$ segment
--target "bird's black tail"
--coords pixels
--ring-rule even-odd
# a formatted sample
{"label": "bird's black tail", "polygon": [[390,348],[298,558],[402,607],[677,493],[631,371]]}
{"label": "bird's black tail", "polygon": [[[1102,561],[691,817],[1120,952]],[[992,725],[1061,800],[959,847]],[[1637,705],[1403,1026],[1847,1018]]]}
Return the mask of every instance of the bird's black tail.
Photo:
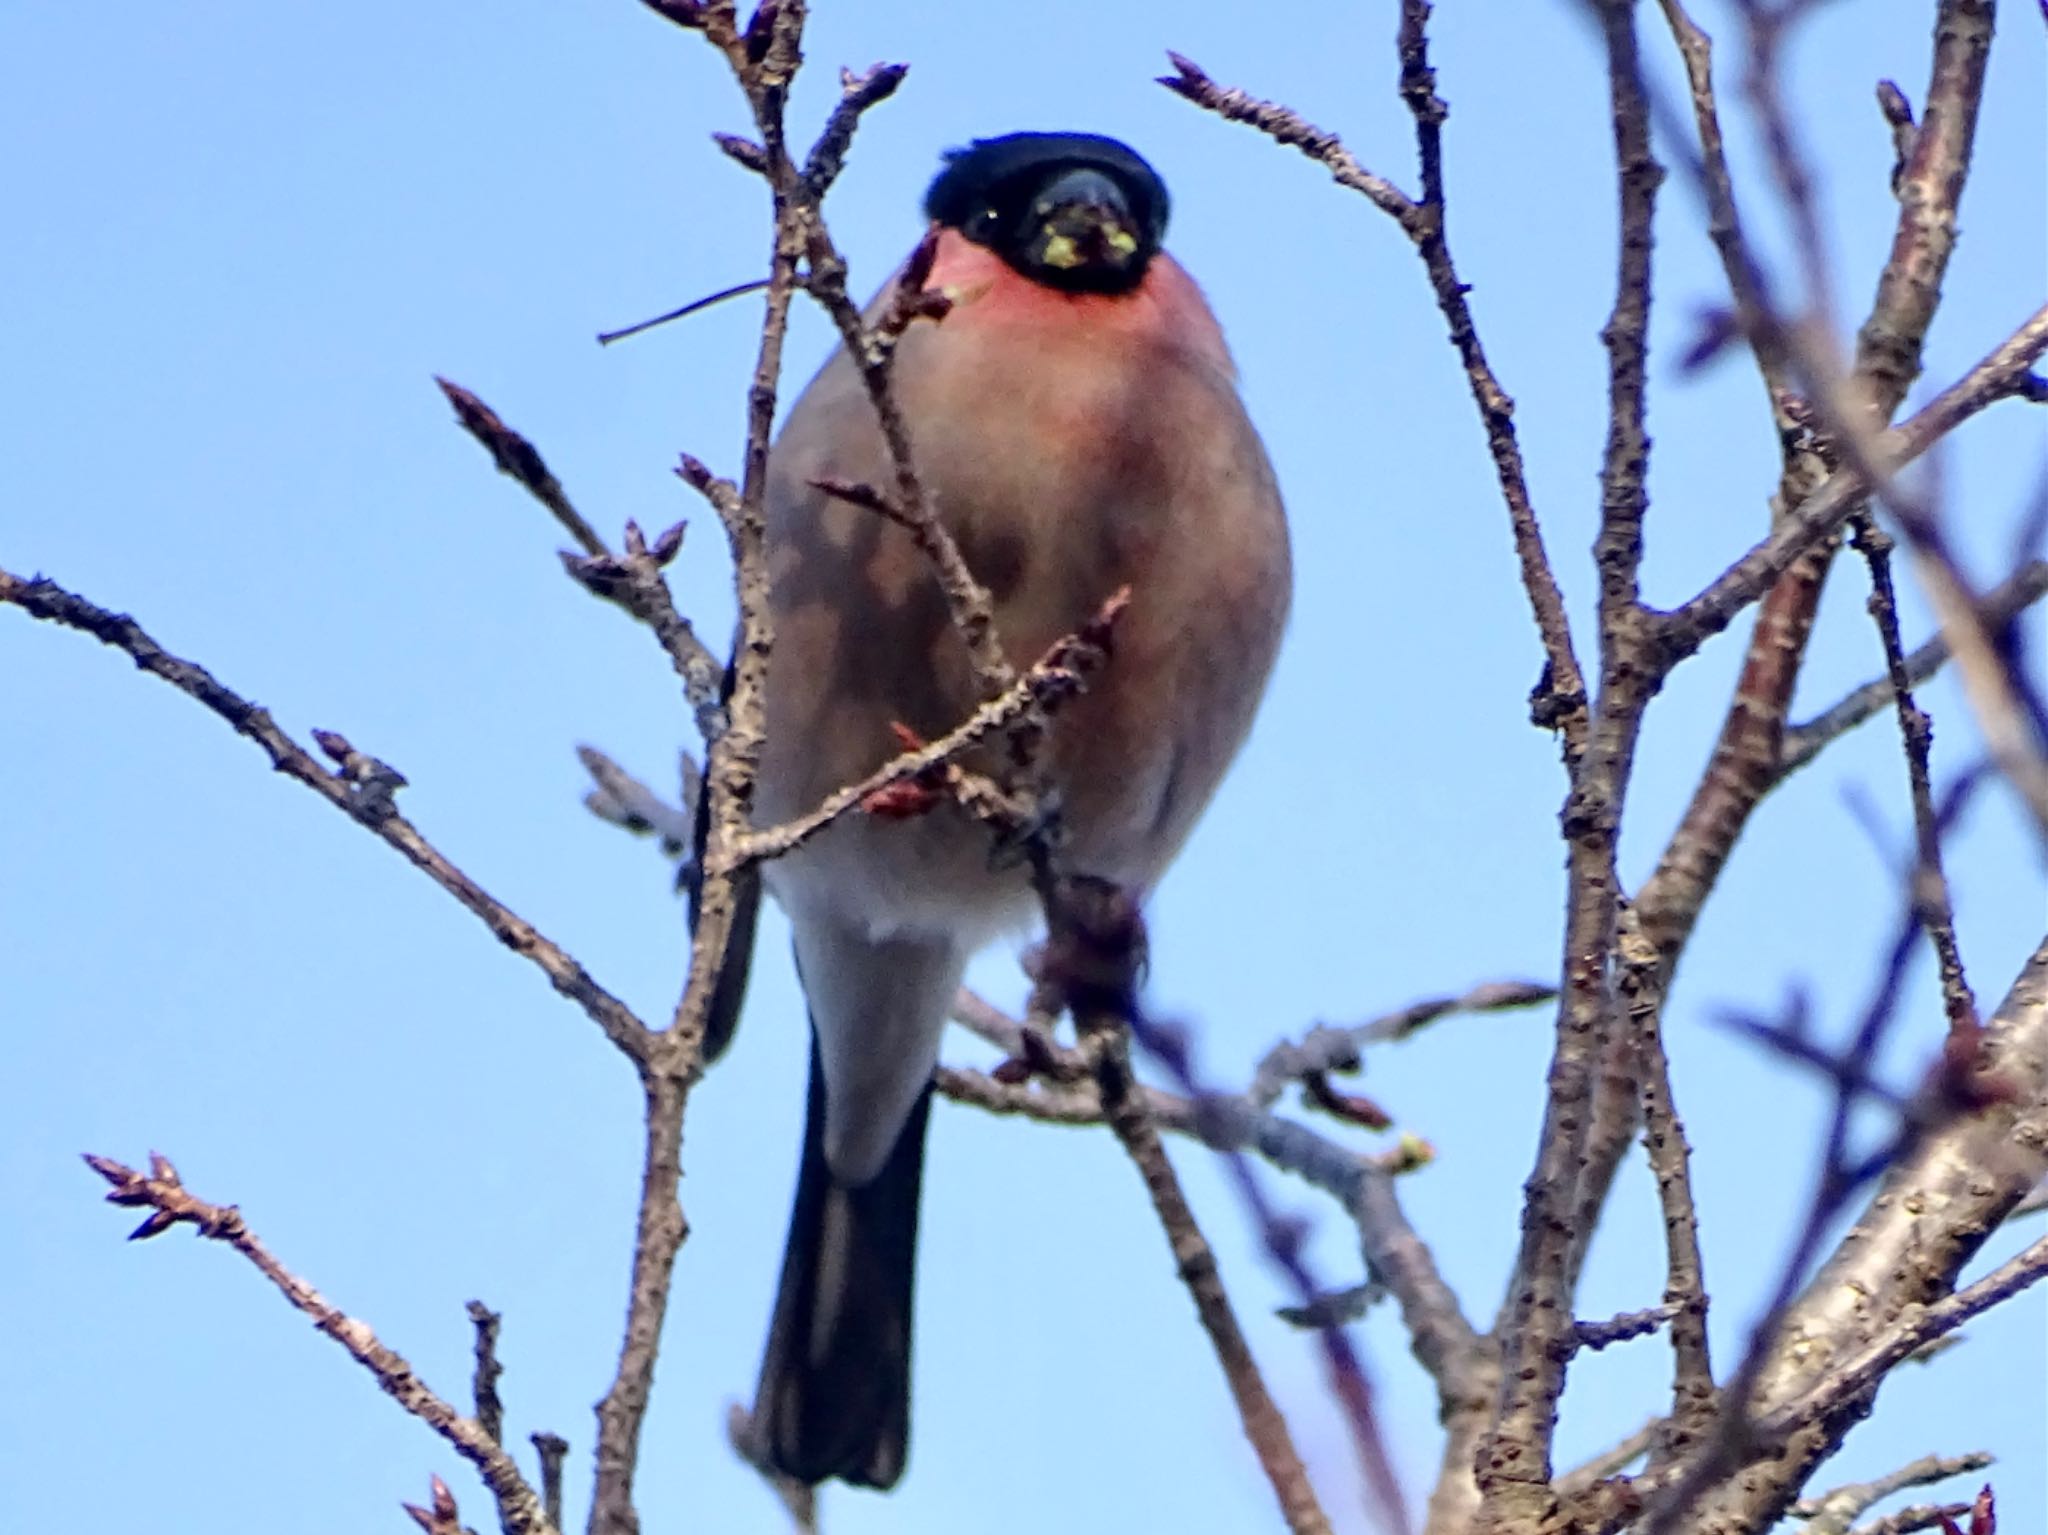
{"label": "bird's black tail", "polygon": [[932,1089],[926,1086],[880,1173],[866,1185],[850,1188],[833,1179],[824,1154],[825,1087],[814,1040],[803,1158],[753,1420],[756,1443],[773,1468],[809,1484],[835,1477],[852,1484],[887,1489],[900,1478],[907,1455],[914,1262],[922,1163]]}

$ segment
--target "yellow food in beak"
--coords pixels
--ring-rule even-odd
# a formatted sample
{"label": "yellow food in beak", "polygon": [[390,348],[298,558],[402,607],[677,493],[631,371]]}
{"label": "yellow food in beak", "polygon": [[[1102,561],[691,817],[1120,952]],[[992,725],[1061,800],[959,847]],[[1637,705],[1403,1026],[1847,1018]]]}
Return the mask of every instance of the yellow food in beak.
{"label": "yellow food in beak", "polygon": [[[1061,227],[1062,220],[1048,220],[1042,227],[1042,241],[1036,257],[1042,265],[1059,270],[1071,270],[1086,265],[1092,260],[1100,261],[1106,251],[1117,265],[1129,260],[1139,249],[1139,240],[1123,223],[1111,218],[1091,218],[1086,233],[1072,233]],[[1094,246],[1092,253],[1086,246]]]}
{"label": "yellow food in beak", "polygon": [[1048,231],[1039,259],[1045,265],[1064,270],[1080,266],[1084,259],[1075,240],[1070,235]]}

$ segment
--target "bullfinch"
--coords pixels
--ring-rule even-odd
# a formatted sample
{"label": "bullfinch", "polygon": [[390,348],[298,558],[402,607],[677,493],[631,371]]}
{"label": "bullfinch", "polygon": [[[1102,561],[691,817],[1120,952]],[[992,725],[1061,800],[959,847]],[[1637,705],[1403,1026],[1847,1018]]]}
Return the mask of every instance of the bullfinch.
{"label": "bullfinch", "polygon": [[[1169,197],[1153,167],[1120,141],[1082,133],[1015,133],[949,153],[924,202],[938,236],[930,282],[954,301],[941,323],[916,323],[901,340],[893,384],[933,506],[995,602],[998,631],[1011,656],[1028,659],[1086,622],[1119,587],[1131,592],[1108,665],[1055,717],[1045,751],[1062,827],[1061,867],[1147,893],[1159,881],[1247,735],[1278,647],[1292,589],[1288,537],[1274,472],[1236,391],[1233,360],[1201,291],[1162,247]],[[799,1180],[753,1418],[757,1445],[775,1468],[802,1481],[892,1487],[907,1455],[913,1272],[922,1159],[940,1036],[969,957],[998,936],[1027,929],[1036,908],[1027,870],[961,809],[945,802],[912,819],[852,814],[765,872],[789,920],[812,1028],[808,1113]],[[903,526],[817,488],[821,480],[892,484],[890,460],[856,366],[843,350],[825,364],[792,409],[773,451],[765,510],[773,628],[755,816],[764,825],[798,815],[899,752],[898,723],[931,740],[957,725],[979,700],[967,647],[952,626],[933,570]]]}

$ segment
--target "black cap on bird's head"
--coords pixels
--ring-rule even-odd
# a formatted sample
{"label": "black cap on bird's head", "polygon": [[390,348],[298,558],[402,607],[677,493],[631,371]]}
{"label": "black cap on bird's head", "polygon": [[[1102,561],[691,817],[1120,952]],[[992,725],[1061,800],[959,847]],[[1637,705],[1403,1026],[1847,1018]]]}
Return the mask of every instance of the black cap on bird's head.
{"label": "black cap on bird's head", "polygon": [[1016,270],[1040,284],[1074,292],[1119,293],[1135,289],[1160,246],[1169,214],[1166,188],[1150,164],[1120,141],[1093,134],[1022,132],[977,142],[945,155],[945,165],[928,190],[924,210],[932,220],[997,253]]}

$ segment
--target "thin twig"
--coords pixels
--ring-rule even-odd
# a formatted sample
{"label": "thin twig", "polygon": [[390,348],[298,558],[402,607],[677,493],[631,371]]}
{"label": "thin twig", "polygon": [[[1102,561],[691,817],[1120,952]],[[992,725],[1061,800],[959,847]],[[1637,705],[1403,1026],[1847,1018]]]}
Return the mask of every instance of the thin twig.
{"label": "thin twig", "polygon": [[[1386,1160],[1359,1155],[1304,1124],[1260,1106],[1253,1093],[1191,1097],[1140,1084],[1147,1114],[1166,1132],[1189,1136],[1220,1152],[1247,1151],[1341,1201],[1357,1225],[1367,1269],[1398,1303],[1416,1356],[1437,1386],[1443,1413],[1485,1396],[1480,1343],[1430,1251],[1401,1210],[1393,1179],[1416,1164],[1405,1150]],[[955,1002],[954,1017],[1013,1058],[1030,1057],[1039,1069],[1032,1082],[1001,1081],[982,1073],[941,1066],[934,1080],[940,1091],[953,1099],[995,1112],[1072,1125],[1102,1123],[1103,1109],[1086,1054],[1040,1039],[1026,1049],[1024,1025],[964,989]]]}
{"label": "thin twig", "polygon": [[1177,1268],[1227,1377],[1246,1431],[1275,1490],[1289,1529],[1301,1535],[1330,1530],[1279,1410],[1266,1389],[1226,1294],[1218,1266],[1163,1148],[1158,1131],[1134,1086],[1127,1037],[1120,1033],[1098,1054],[1097,1077],[1105,1119],[1139,1172],[1169,1242]]}
{"label": "thin twig", "polygon": [[[1785,518],[1769,536],[1740,557],[1695,596],[1663,616],[1661,627],[1666,650],[1691,653],[1753,602],[1801,556],[1835,532],[1869,493],[1868,483],[1854,468],[1844,465]],[[1895,473],[1972,416],[2017,392],[2030,366],[2048,350],[2048,306],[2030,316],[1957,381],[1908,420],[1876,437],[1883,472]]]}
{"label": "thin twig", "polygon": [[[1406,1535],[1410,1525],[1401,1486],[1394,1472],[1370,1380],[1362,1358],[1346,1332],[1331,1325],[1316,1333],[1329,1388],[1344,1413],[1360,1466],[1368,1511],[1390,1535]],[[1224,1157],[1224,1164],[1261,1237],[1267,1253],[1294,1285],[1299,1304],[1308,1305],[1321,1291],[1304,1258],[1305,1229],[1298,1220],[1280,1214],[1267,1197],[1247,1158],[1235,1154]],[[1131,1012],[1130,1030],[1198,1102],[1208,1097],[1195,1078],[1185,1032],[1147,1019],[1141,1011]],[[1428,1161],[1427,1147],[1413,1148],[1406,1137],[1402,1146],[1377,1162],[1388,1177]],[[1354,1208],[1362,1234],[1367,1222]],[[1368,1254],[1368,1270],[1375,1266]]]}
{"label": "thin twig", "polygon": [[[770,447],[789,307],[797,288],[806,210],[784,193],[793,176],[781,121],[789,82],[798,67],[806,7],[801,0],[761,8],[744,34],[729,3],[662,9],[677,24],[701,30],[724,57],[749,103],[767,160],[774,166],[772,250],[759,346],[749,395],[743,477],[736,487],[685,454],[678,473],[710,502],[725,528],[736,572],[740,632],[726,679],[723,727],[710,746],[705,775],[705,875],[697,886],[688,978],[672,1018],[643,1069],[646,1145],[624,1337],[613,1381],[599,1404],[591,1535],[639,1535],[632,1485],[677,1254],[689,1230],[679,1200],[683,1116],[691,1087],[702,1071],[705,1047],[752,892],[743,874],[708,870],[749,829],[747,810],[764,734],[763,690],[770,644],[764,510]],[[650,604],[668,596],[651,551],[626,573]]]}
{"label": "thin twig", "polygon": [[1651,1449],[1663,1427],[1663,1419],[1651,1421],[1613,1445],[1560,1475],[1556,1482],[1561,1497],[1581,1498],[1598,1483],[1622,1472]]}
{"label": "thin twig", "polygon": [[1674,1305],[1667,1303],[1636,1310],[1597,1321],[1579,1321],[1574,1323],[1572,1343],[1577,1350],[1596,1351],[1652,1334],[1670,1323],[1679,1309]]}
{"label": "thin twig", "polygon": [[1523,580],[1546,656],[1544,677],[1531,701],[1537,722],[1561,732],[1567,764],[1577,763],[1589,723],[1586,686],[1573,645],[1569,622],[1529,492],[1513,416],[1514,406],[1488,360],[1466,299],[1471,287],[1460,278],[1445,235],[1446,208],[1442,197],[1440,130],[1445,105],[1435,95],[1424,30],[1430,8],[1419,0],[1405,0],[1399,37],[1404,97],[1416,117],[1419,154],[1426,171],[1425,197],[1434,191],[1434,200],[1414,202],[1384,178],[1365,169],[1334,134],[1314,126],[1292,109],[1219,84],[1189,58],[1169,53],[1176,74],[1160,78],[1166,88],[1227,120],[1246,123],[1322,165],[1341,184],[1362,194],[1395,220],[1420,255],[1477,405],[1507,509]]}
{"label": "thin twig", "polygon": [[[1864,684],[1816,715],[1786,729],[1775,776],[1779,781],[1811,763],[1826,746],[1885,710],[1895,702],[1895,687],[1889,674]],[[2034,559],[1981,599],[1988,626],[2003,632],[2048,591],[2048,560]],[[1907,684],[1918,687],[1937,674],[1950,655],[1946,638],[1938,632],[1904,658]]]}
{"label": "thin twig", "polygon": [[1808,1521],[1801,1535],[1846,1535],[1854,1521],[1878,1502],[1908,1488],[1931,1485],[1961,1475],[1982,1471],[1994,1463],[1994,1457],[1982,1451],[1953,1456],[1926,1455],[1876,1479],[1839,1486],[1817,1497],[1801,1499],[1789,1510],[1794,1516]]}
{"label": "thin twig", "polygon": [[1973,1509],[1973,1503],[1962,1503],[1931,1505],[1926,1504],[1912,1505],[1854,1527],[1848,1535],[1912,1535],[1921,1530],[1960,1528],[1954,1521],[1968,1519]]}
{"label": "thin twig", "polygon": [[[1831,1442],[1846,1429],[1849,1406],[1867,1402],[1890,1366],[2048,1270],[2048,1240],[2033,1257],[2035,1271],[2016,1261],[1991,1278],[2006,1290],[1990,1289],[1928,1325],[1925,1311],[1904,1310],[1867,1344],[1870,1351],[1898,1350],[1880,1367],[1866,1354],[1858,1381],[1845,1385],[1840,1354],[1797,1404],[1797,1419],[1781,1396],[1775,1409],[1765,1411],[1767,1381],[1785,1365],[1780,1341],[1802,1335],[1796,1296],[1827,1236],[1858,1190],[1889,1169],[1911,1167],[1922,1143],[1998,1102],[1998,1097],[1968,1097],[1983,1084],[1996,1084],[2002,1094],[2024,1091],[1996,1074],[1934,1073],[1919,1098],[1899,1105],[1894,1126],[1876,1152],[1852,1156],[1849,1136],[1857,1111],[1873,1100],[1899,1103],[1871,1075],[1878,1048],[1898,1015],[1906,962],[1918,939],[1918,906],[1909,899],[1877,984],[1851,1042],[1839,1052],[1812,1050],[1802,1058],[1826,1072],[1834,1099],[1818,1177],[1793,1248],[1721,1403],[1714,1429],[1690,1459],[1654,1462],[1637,1491],[1654,1499],[1646,1535],[1663,1535],[1697,1514],[1724,1484],[1747,1501],[1767,1485],[1778,1488],[1774,1511],[1789,1503],[1800,1482],[1783,1474],[1787,1459],[1811,1466],[1820,1447],[1787,1454],[1792,1438],[1824,1416]],[[2024,975],[2001,1012],[2024,1019],[2036,976]],[[1797,1013],[1782,1042],[1796,1051],[1806,1036]],[[1964,801],[1959,792],[1944,810],[1944,831]],[[1769,1455],[1770,1477],[1757,1475],[1757,1456]],[[1869,1298],[1858,1295],[1858,1315],[1869,1313]],[[1726,1480],[1744,1466],[1749,1472],[1736,1484]]]}
{"label": "thin twig", "polygon": [[842,68],[840,75],[841,97],[805,162],[802,175],[812,197],[821,201],[840,173],[862,116],[870,109],[892,96],[908,73],[908,64],[877,64],[858,74]]}
{"label": "thin twig", "polygon": [[1102,1114],[1138,1170],[1166,1235],[1181,1277],[1228,1382],[1242,1422],[1291,1531],[1298,1535],[1328,1535],[1331,1527],[1236,1318],[1212,1250],[1200,1228],[1168,1158],[1130,1061],[1130,1033],[1143,940],[1134,902],[1113,888],[1043,876],[1049,936],[1041,966],[1043,982],[1068,1007],[1091,1061]]}
{"label": "thin twig", "polygon": [[592,777],[594,787],[584,795],[583,806],[600,819],[636,835],[654,835],[666,857],[677,859],[691,854],[695,829],[696,803],[702,784],[702,770],[688,752],[681,753],[681,792],[676,803],[669,802],[602,751],[587,745],[577,747],[578,758]]}
{"label": "thin twig", "polygon": [[453,864],[394,808],[388,779],[366,784],[364,773],[328,772],[262,709],[225,686],[202,666],[170,654],[132,618],[107,611],[45,578],[26,580],[0,569],[0,603],[11,603],[34,617],[81,631],[128,655],[138,667],[192,697],[262,749],[278,771],[309,788],[396,850],[483,922],[499,942],[541,968],[556,990],[578,1004],[613,1044],[637,1064],[643,1062],[652,1047],[650,1030],[624,1003],[600,986],[571,956],[490,895]]}
{"label": "thin twig", "polygon": [[1738,0],[1749,42],[1743,88],[1764,133],[1767,165],[1778,184],[1781,204],[1790,216],[1805,289],[1809,329],[1825,343],[1832,336],[1836,306],[1819,205],[1817,183],[1786,108],[1782,86],[1781,56],[1788,34],[1800,11],[1797,5],[1766,4],[1764,0]]}
{"label": "thin twig", "polygon": [[2048,707],[2014,650],[1988,620],[1984,605],[1932,508],[1897,494],[1895,488],[1885,497],[1906,539],[1916,573],[1954,654],[1963,696],[1970,707],[1993,762],[2031,814],[2041,844],[2048,848]]}
{"label": "thin twig", "polygon": [[2048,1238],[2041,1238],[1974,1283],[1928,1305],[1910,1308],[1861,1353],[1836,1365],[1820,1386],[1757,1420],[1756,1436],[1765,1443],[1777,1442],[1802,1427],[1830,1415],[1838,1407],[1877,1386],[1894,1367],[1933,1340],[1947,1334],[2048,1276]]}
{"label": "thin twig", "polygon": [[1644,708],[1651,697],[1655,636],[1637,594],[1647,496],[1646,369],[1655,193],[1663,173],[1651,151],[1649,109],[1641,73],[1632,0],[1603,0],[1599,13],[1608,59],[1619,215],[1616,297],[1603,337],[1609,354],[1609,429],[1603,462],[1601,518],[1593,549],[1599,572],[1599,684],[1583,757],[1575,770],[1561,823],[1567,846],[1566,928],[1561,965],[1564,980],[1544,1118],[1534,1168],[1524,1186],[1522,1237],[1497,1328],[1503,1384],[1492,1427],[1478,1447],[1479,1530],[1504,1531],[1547,1517],[1556,1506],[1550,1454],[1569,1360],[1575,1279],[1587,1234],[1576,1227],[1601,1045],[1619,1026],[1608,960],[1615,947],[1621,894],[1616,862],[1619,829]]}
{"label": "thin twig", "polygon": [[706,867],[733,870],[793,852],[844,815],[871,805],[890,788],[924,779],[956,762],[975,747],[1031,713],[1047,714],[1085,688],[1088,676],[1105,661],[1115,624],[1129,603],[1128,588],[1113,595],[1081,630],[1058,638],[1032,666],[1014,679],[1003,693],[982,703],[967,719],[939,739],[899,754],[860,781],[833,791],[814,809],[783,823],[747,833],[720,851],[720,863]]}
{"label": "thin twig", "polygon": [[1640,1090],[1640,1115],[1650,1168],[1657,1184],[1666,1242],[1665,1306],[1670,1310],[1673,1354],[1672,1409],[1656,1445],[1661,1458],[1686,1454],[1711,1419],[1716,1400],[1708,1336],[1708,1301],[1698,1227],[1698,1213],[1690,1176],[1690,1150],[1674,1098],[1669,1059],[1663,1043],[1658,953],[1631,913],[1622,933],[1619,986],[1632,1047],[1631,1058]]}
{"label": "thin twig", "polygon": [[[1708,233],[1720,255],[1744,334],[1756,335],[1763,296],[1752,287],[1747,259],[1748,246],[1729,170],[1712,71],[1712,40],[1693,20],[1680,0],[1659,0],[1684,64],[1699,145],[1699,160],[1696,172],[1708,211]],[[1782,365],[1767,349],[1751,345],[1772,408],[1787,391]]]}
{"label": "thin twig", "polygon": [[[1051,936],[1040,957],[1035,995],[1073,1012],[1107,1108],[1114,1104],[1119,1086],[1105,1079],[1105,1070],[1129,1080],[1126,1030],[1168,1069],[1201,1117],[1206,1119],[1215,1097],[1196,1080],[1184,1031],[1147,1019],[1135,1000],[1135,975],[1143,949],[1143,930],[1132,898],[1116,887],[1090,879],[1058,879],[1042,866],[1037,872]],[[1342,1329],[1327,1327],[1317,1333],[1330,1385],[1346,1416],[1363,1473],[1369,1511],[1394,1535],[1408,1529],[1407,1516],[1376,1417],[1370,1383],[1355,1349]],[[1287,1274],[1304,1305],[1321,1291],[1302,1258],[1304,1230],[1298,1221],[1282,1217],[1267,1199],[1244,1155],[1227,1150],[1222,1159],[1272,1260]],[[1116,1047],[1122,1059],[1104,1069],[1098,1053]],[[1299,1506],[1299,1492],[1282,1497],[1283,1506]],[[1225,1333],[1218,1332],[1219,1353],[1227,1347]],[[1034,1016],[1048,1009],[1035,1002]]]}
{"label": "thin twig", "polygon": [[1260,1059],[1247,1095],[1252,1104],[1270,1107],[1287,1084],[1324,1072],[1357,1070],[1365,1048],[1373,1044],[1404,1040],[1432,1022],[1450,1015],[1503,1011],[1538,1005],[1556,999],[1556,988],[1532,981],[1500,981],[1480,984],[1464,993],[1427,999],[1356,1025],[1317,1025],[1297,1041],[1280,1040]]}
{"label": "thin twig", "polygon": [[1911,877],[1914,902],[1937,961],[1944,1007],[1952,1037],[1973,1037],[1980,1028],[1976,1001],[1966,978],[1956,936],[1954,912],[1943,864],[1940,833],[1930,776],[1931,720],[1914,699],[1902,646],[1890,568],[1892,542],[1865,513],[1852,521],[1852,541],[1869,568],[1871,583],[1869,609],[1879,633],[1904,748],[1915,827],[1916,864]]}
{"label": "thin twig", "polygon": [[450,380],[437,376],[435,381],[457,413],[458,424],[490,453],[497,468],[522,486],[551,513],[585,554],[597,556],[610,552],[603,539],[571,503],[561,485],[531,442],[510,427],[473,392]]}
{"label": "thin twig", "polygon": [[[753,279],[721,289],[646,320],[597,334],[596,339],[600,345],[610,345],[683,318],[736,297],[761,290],[767,285],[764,279]],[[601,550],[587,550],[595,554]]]}
{"label": "thin twig", "polygon": [[[996,697],[1016,679],[994,624],[994,598],[971,570],[950,530],[941,519],[914,461],[909,429],[891,387],[896,346],[904,329],[916,319],[942,320],[948,303],[941,295],[927,294],[924,285],[936,254],[935,237],[928,235],[906,264],[884,298],[873,325],[867,322],[847,292],[847,265],[819,217],[807,220],[805,289],[828,313],[857,365],[890,458],[894,483],[893,508],[931,566],[955,630],[967,647],[982,698]],[[809,184],[791,174],[782,193],[808,207]]]}
{"label": "thin twig", "polygon": [[182,1223],[192,1225],[201,1236],[228,1245],[261,1272],[289,1303],[312,1320],[317,1330],[339,1343],[404,1410],[427,1425],[475,1467],[496,1500],[509,1535],[555,1535],[541,1503],[495,1435],[478,1419],[465,1416],[425,1385],[409,1362],[382,1342],[367,1324],[339,1310],[306,1281],[287,1270],[252,1232],[236,1207],[208,1204],[186,1190],[169,1158],[153,1153],[148,1174],[108,1158],[88,1154],[84,1159],[112,1188],[106,1199],[118,1205],[149,1209],[151,1213],[130,1237],[147,1240]]}
{"label": "thin twig", "polygon": [[582,556],[561,555],[566,572],[586,590],[618,605],[650,629],[663,647],[691,705],[703,739],[714,743],[726,729],[721,697],[724,669],[677,609],[664,572],[682,548],[685,524],[676,522],[649,545],[637,523],[630,520],[625,524],[623,553]]}

